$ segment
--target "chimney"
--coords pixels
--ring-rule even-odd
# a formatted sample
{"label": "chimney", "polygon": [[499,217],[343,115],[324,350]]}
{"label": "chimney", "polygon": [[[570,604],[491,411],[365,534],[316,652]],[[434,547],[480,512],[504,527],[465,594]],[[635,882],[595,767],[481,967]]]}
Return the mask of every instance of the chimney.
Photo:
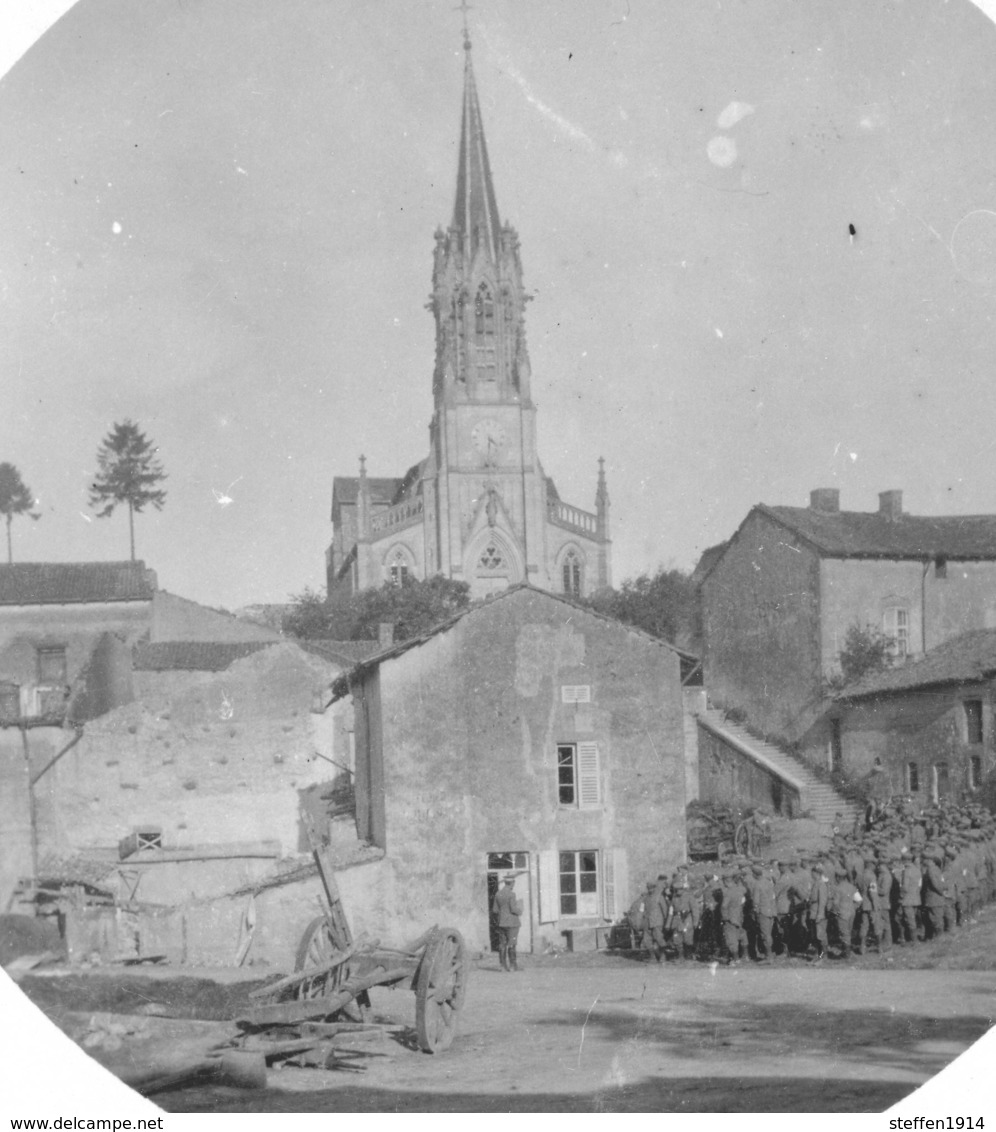
{"label": "chimney", "polygon": [[879,515],[887,520],[894,521],[902,517],[902,490],[890,490],[879,493]]}
{"label": "chimney", "polygon": [[810,491],[810,502],[809,506],[811,510],[829,513],[839,513],[839,488],[821,488]]}
{"label": "chimney", "polygon": [[381,622],[378,626],[378,637],[379,645],[384,648],[391,646],[394,642],[394,623],[388,622]]}

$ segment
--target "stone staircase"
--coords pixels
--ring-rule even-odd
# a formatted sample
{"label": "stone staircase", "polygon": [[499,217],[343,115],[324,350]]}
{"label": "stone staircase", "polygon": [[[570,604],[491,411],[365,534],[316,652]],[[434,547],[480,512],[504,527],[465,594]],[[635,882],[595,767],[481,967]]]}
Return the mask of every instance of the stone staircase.
{"label": "stone staircase", "polygon": [[712,733],[731,747],[767,770],[776,774],[788,785],[799,792],[802,812],[810,812],[814,820],[828,827],[832,826],[838,814],[843,815],[843,824],[852,825],[860,809],[830,784],[819,779],[805,762],[772,744],[757,738],[743,727],[728,719],[723,711],[713,708],[707,708],[696,713],[697,719]]}

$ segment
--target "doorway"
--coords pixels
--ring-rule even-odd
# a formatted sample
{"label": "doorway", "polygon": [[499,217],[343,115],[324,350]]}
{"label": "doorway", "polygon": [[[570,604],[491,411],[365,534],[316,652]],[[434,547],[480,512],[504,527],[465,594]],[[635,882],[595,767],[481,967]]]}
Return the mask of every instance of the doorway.
{"label": "doorway", "polygon": [[506,873],[514,873],[516,878],[515,891],[523,906],[517,950],[530,953],[532,949],[531,883],[529,853],[524,851],[491,852],[487,856],[487,904],[489,947],[493,952],[498,950],[497,916],[491,911],[495,897]]}
{"label": "doorway", "polygon": [[951,792],[949,767],[947,762],[933,763],[932,802],[936,804],[950,797]]}

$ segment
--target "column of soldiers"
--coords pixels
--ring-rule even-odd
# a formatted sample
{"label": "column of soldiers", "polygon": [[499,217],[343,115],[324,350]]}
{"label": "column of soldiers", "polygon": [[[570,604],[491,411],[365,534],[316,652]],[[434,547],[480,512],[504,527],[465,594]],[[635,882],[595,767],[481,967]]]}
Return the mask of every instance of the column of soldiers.
{"label": "column of soldiers", "polygon": [[911,947],[974,922],[979,907],[996,899],[996,816],[978,805],[944,803],[916,813],[908,798],[869,811],[851,832],[835,831],[829,847],[818,854],[799,854],[772,861],[734,857],[719,866],[681,866],[669,877],[663,874],[648,883],[626,917],[638,941],[660,963],[668,950],[679,960],[720,957],[732,965],[748,957],[764,963],[797,955],[819,964],[830,954],[845,959],[874,947],[881,954],[896,946]]}

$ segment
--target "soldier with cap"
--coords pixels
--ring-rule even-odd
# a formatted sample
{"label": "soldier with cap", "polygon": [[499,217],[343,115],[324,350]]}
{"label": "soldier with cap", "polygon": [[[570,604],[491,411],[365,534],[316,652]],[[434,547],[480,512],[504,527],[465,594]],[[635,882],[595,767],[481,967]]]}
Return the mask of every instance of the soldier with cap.
{"label": "soldier with cap", "polygon": [[728,965],[737,965],[746,948],[747,939],[744,927],[744,908],[746,901],[746,890],[741,881],[740,869],[732,866],[723,870],[721,908],[723,941],[729,956]]}
{"label": "soldier with cap", "polygon": [[755,934],[754,944],[756,960],[763,962],[770,962],[773,954],[773,929],[776,911],[776,896],[774,882],[769,870],[756,861],[751,867],[752,877],[748,883]]}
{"label": "soldier with cap", "polygon": [[690,885],[687,872],[681,871],[676,874],[671,896],[670,911],[670,924],[672,932],[672,941],[677,951],[677,959],[686,960],[695,957],[695,930],[698,907],[698,903]]}
{"label": "soldier with cap", "polygon": [[665,890],[667,877],[659,876],[656,884],[651,881],[647,883],[645,918],[646,925],[645,944],[649,943],[649,949],[657,963],[661,963],[664,953],[665,946],[664,929],[668,919],[669,908]]}
{"label": "soldier with cap", "polygon": [[505,971],[518,971],[517,960],[517,938],[521,924],[523,905],[514,892],[515,874],[507,874],[504,878],[502,888],[496,893],[492,906],[492,912],[498,917],[499,953],[501,968]]}
{"label": "soldier with cap", "polygon": [[820,864],[814,864],[811,869],[812,880],[808,901],[808,923],[811,943],[815,948],[814,962],[823,962],[828,948],[827,923],[828,901],[828,883]]}
{"label": "soldier with cap", "polygon": [[922,911],[925,933],[925,939],[930,940],[940,935],[944,928],[944,912],[949,896],[948,885],[942,870],[944,855],[942,850],[935,844],[926,848],[922,884]]}

